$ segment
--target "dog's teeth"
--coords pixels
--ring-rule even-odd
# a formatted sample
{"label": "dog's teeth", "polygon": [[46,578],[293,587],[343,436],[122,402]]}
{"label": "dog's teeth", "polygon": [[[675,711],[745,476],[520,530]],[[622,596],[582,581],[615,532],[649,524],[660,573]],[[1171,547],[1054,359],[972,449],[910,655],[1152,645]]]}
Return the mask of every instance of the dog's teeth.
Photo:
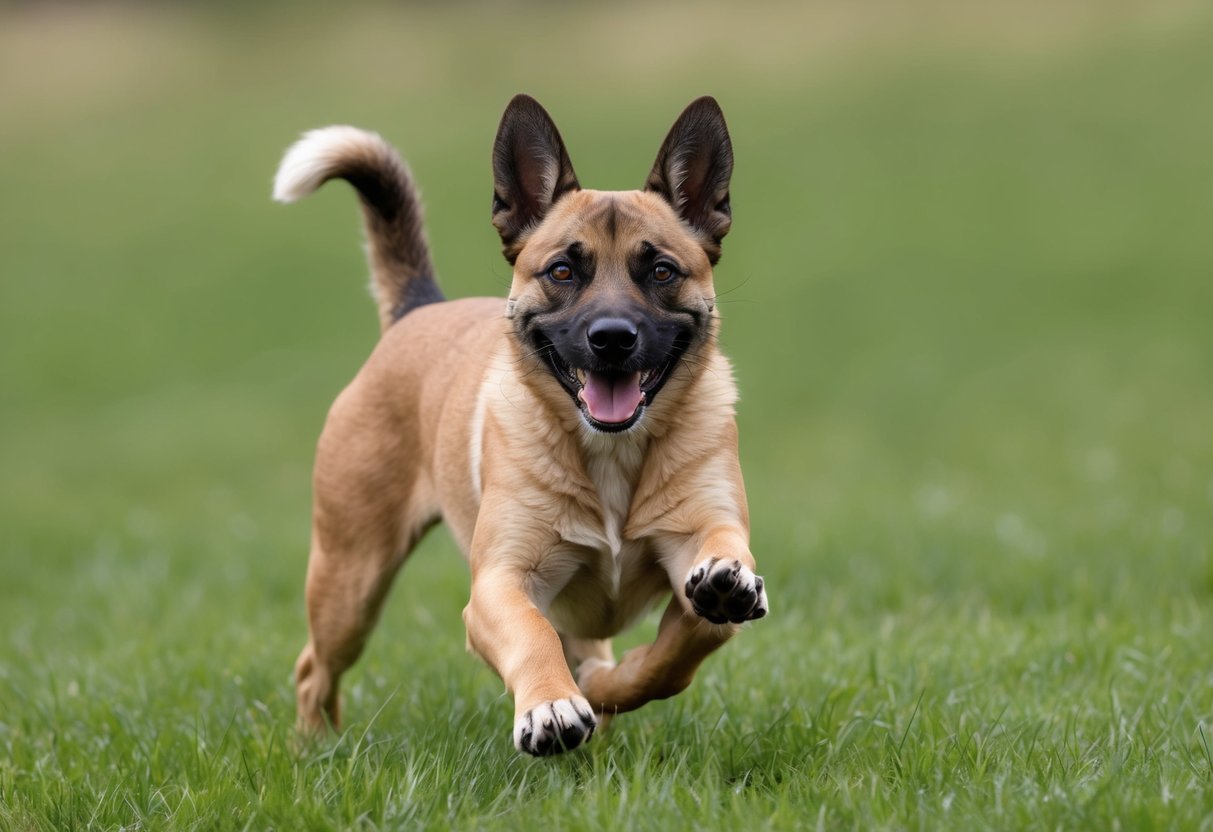
{"label": "dog's teeth", "polygon": [[581,369],[574,370],[574,374],[577,380],[580,384],[584,385],[585,381],[586,375],[585,371]]}

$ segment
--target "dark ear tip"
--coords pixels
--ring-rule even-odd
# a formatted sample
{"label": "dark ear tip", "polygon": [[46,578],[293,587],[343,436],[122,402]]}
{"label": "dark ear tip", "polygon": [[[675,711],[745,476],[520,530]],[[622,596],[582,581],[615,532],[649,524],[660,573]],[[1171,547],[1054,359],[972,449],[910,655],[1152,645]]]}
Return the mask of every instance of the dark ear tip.
{"label": "dark ear tip", "polygon": [[540,103],[533,97],[524,93],[519,93],[511,98],[506,108],[506,112],[522,110],[527,110],[547,113]]}
{"label": "dark ear tip", "polygon": [[688,105],[684,111],[684,115],[694,114],[699,115],[707,115],[716,117],[723,121],[724,117],[722,109],[716,99],[710,95],[706,95],[695,99]]}
{"label": "dark ear tip", "polygon": [[502,114],[498,129],[495,153],[505,151],[502,142],[520,129],[540,127],[552,124],[551,118],[539,102],[531,96],[524,93],[519,93],[512,97]]}

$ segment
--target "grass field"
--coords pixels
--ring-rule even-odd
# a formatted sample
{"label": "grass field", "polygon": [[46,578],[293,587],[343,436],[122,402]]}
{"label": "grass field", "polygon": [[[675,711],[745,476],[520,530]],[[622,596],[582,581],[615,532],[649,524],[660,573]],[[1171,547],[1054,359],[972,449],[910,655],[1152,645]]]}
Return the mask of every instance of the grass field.
{"label": "grass field", "polygon": [[[976,4],[856,5],[482,5],[370,9],[334,16],[272,4],[253,12],[131,6],[0,8],[0,829],[435,828],[667,829],[846,828],[1213,829],[1213,11],[1198,2]],[[268,200],[278,154],[305,128],[343,121],[378,130],[404,150],[425,193],[440,279],[450,295],[504,294],[509,274],[489,223],[489,145],[503,105],[520,89],[538,96],[561,126],[583,183],[620,188],[639,186],[667,127],[690,98],[711,91],[723,104],[736,143],[735,222],[719,270],[726,352],[735,359],[754,545],[773,608],[710,662],[686,694],[622,718],[583,752],[541,761],[518,757],[509,739],[512,707],[493,674],[462,651],[467,572],[445,533],[433,534],[405,570],[365,657],[346,679],[346,732],[311,749],[294,748],[291,667],[306,634],[302,602],[312,448],[328,406],[375,340],[353,196],[338,186],[289,209]],[[616,647],[652,637],[651,620]]]}

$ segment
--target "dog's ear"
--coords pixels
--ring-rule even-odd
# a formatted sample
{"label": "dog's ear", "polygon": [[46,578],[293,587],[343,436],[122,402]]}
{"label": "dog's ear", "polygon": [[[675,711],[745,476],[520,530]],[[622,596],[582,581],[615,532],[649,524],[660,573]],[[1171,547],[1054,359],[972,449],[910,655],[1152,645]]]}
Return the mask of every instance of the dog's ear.
{"label": "dog's ear", "polygon": [[678,118],[663,143],[644,188],[665,198],[686,222],[711,240],[704,245],[710,260],[714,265],[720,257],[720,242],[730,229],[731,219],[729,188],[733,165],[733,154],[729,135],[722,111],[714,98],[706,95],[692,102]]}
{"label": "dog's ear", "polygon": [[512,263],[521,247],[517,242],[527,229],[538,222],[561,196],[580,187],[564,144],[552,119],[540,104],[529,96],[520,93],[512,99],[504,112],[496,137],[493,153],[494,190],[492,220],[502,239],[507,259]]}

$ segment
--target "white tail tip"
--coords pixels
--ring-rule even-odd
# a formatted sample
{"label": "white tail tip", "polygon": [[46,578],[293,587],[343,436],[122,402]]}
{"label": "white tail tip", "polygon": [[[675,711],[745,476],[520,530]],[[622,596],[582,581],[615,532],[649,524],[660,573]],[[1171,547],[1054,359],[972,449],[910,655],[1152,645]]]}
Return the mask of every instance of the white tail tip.
{"label": "white tail tip", "polygon": [[292,203],[312,193],[326,181],[338,174],[351,158],[385,152],[392,153],[389,145],[377,134],[350,126],[338,125],[307,131],[298,142],[289,147],[280,164],[273,184],[273,200],[284,203]]}

